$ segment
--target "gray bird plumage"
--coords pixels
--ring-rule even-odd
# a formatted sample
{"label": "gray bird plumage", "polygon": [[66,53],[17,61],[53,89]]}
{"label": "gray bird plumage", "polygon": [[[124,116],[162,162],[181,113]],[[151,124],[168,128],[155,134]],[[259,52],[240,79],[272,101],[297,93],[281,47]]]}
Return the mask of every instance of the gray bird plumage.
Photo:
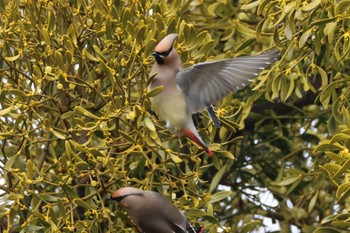
{"label": "gray bird plumage", "polygon": [[210,62],[199,63],[193,66],[178,72],[176,76],[176,82],[188,99],[189,106],[192,113],[198,112],[222,99],[223,97],[232,92],[236,92],[252,82],[252,80],[256,78],[263,69],[276,60],[279,55],[279,51],[276,49],[257,55],[240,57],[229,59]]}
{"label": "gray bird plumage", "polygon": [[111,199],[116,200],[128,214],[137,227],[144,233],[197,233],[185,217],[172,203],[169,199],[158,193],[150,191],[145,191],[131,187],[125,187],[116,191],[112,194]]}

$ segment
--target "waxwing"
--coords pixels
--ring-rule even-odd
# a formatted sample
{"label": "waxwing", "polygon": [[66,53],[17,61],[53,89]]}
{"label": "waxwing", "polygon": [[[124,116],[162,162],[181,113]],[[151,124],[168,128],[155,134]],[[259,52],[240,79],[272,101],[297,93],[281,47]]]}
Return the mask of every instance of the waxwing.
{"label": "waxwing", "polygon": [[173,46],[178,34],[169,34],[159,42],[152,54],[156,61],[149,75],[154,77],[147,89],[151,90],[159,86],[163,86],[161,93],[151,98],[152,108],[160,119],[166,122],[166,127],[173,133],[179,136],[186,136],[198,144],[212,157],[212,152],[200,137],[194,125],[192,118],[192,114],[206,109],[217,127],[221,127],[212,105],[228,94],[239,90],[250,83],[264,68],[277,59],[279,55],[279,51],[275,49],[257,55],[240,57],[229,59],[199,63],[189,68],[183,69],[180,57]]}
{"label": "waxwing", "polygon": [[124,187],[116,191],[112,194],[111,199],[117,201],[121,207],[125,210],[133,222],[139,229],[141,232],[148,233],[201,233],[203,229],[195,230],[190,224],[183,214],[173,205],[171,201],[159,193],[151,191],[145,191],[131,187]]}

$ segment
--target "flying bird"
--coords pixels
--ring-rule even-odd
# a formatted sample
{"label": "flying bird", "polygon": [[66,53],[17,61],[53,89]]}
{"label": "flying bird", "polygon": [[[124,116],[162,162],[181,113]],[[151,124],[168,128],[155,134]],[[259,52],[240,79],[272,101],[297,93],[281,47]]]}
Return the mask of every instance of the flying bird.
{"label": "flying bird", "polygon": [[174,42],[178,36],[177,34],[169,34],[159,42],[152,54],[156,61],[151,70],[150,76],[155,76],[148,87],[148,91],[163,85],[163,90],[157,95],[151,98],[152,108],[160,119],[166,122],[166,126],[170,132],[180,136],[186,136],[195,142],[205,150],[211,158],[212,153],[206,144],[198,134],[191,116],[196,113],[206,108],[214,123],[218,128],[220,124],[212,105],[228,94],[240,90],[250,83],[253,79],[257,77],[262,70],[278,58],[279,54],[278,48],[257,55],[249,56],[245,56],[222,60],[199,63],[185,69],[182,68],[182,62],[180,57],[174,47]]}
{"label": "flying bird", "polygon": [[173,205],[171,201],[159,193],[151,191],[145,191],[131,187],[124,187],[116,191],[112,194],[111,199],[117,201],[122,208],[126,211],[135,225],[144,233],[203,233],[203,228],[196,230],[190,224],[183,214]]}

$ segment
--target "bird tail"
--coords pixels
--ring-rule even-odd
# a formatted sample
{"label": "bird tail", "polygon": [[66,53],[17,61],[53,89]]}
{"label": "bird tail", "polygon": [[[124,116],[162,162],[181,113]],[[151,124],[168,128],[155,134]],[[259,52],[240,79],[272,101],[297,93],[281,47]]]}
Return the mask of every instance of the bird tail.
{"label": "bird tail", "polygon": [[184,135],[189,138],[200,146],[206,151],[210,158],[211,156],[212,158],[212,152],[204,142],[199,135],[192,122],[193,127],[191,127],[191,125],[185,129]]}
{"label": "bird tail", "polygon": [[203,230],[205,230],[203,226],[201,227],[193,227],[189,222],[187,227],[188,233],[202,233],[206,232]]}

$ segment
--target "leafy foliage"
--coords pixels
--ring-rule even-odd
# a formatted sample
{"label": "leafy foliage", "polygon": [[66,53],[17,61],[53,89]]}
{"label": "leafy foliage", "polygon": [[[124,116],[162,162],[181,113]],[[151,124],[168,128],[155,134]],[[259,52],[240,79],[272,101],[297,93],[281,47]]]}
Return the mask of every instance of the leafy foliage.
{"label": "leafy foliage", "polygon": [[[212,233],[222,227],[225,232],[237,231],[248,232],[257,227],[265,228],[266,218],[277,222],[284,231],[296,227],[305,232],[330,230],[337,232],[348,230],[350,121],[349,104],[349,1],[314,0],[310,1],[184,1],[142,1],[78,0],[62,1],[1,0],[0,5],[0,132],[2,191],[0,202],[1,227],[14,232],[131,232],[135,228],[123,212],[107,199],[109,193],[121,187],[131,186],[158,191],[169,197],[178,195],[174,202],[196,226],[203,225]],[[176,47],[186,66],[203,61],[256,53],[277,46],[281,49],[281,58],[254,82],[253,87],[227,97],[215,106],[223,127],[216,129],[205,113],[198,115],[198,128],[214,153],[212,160],[193,143],[173,137],[147,110],[151,107],[148,98],[162,90],[147,92],[148,74],[153,61],[151,54],[157,42],[172,31],[180,34]]]}

